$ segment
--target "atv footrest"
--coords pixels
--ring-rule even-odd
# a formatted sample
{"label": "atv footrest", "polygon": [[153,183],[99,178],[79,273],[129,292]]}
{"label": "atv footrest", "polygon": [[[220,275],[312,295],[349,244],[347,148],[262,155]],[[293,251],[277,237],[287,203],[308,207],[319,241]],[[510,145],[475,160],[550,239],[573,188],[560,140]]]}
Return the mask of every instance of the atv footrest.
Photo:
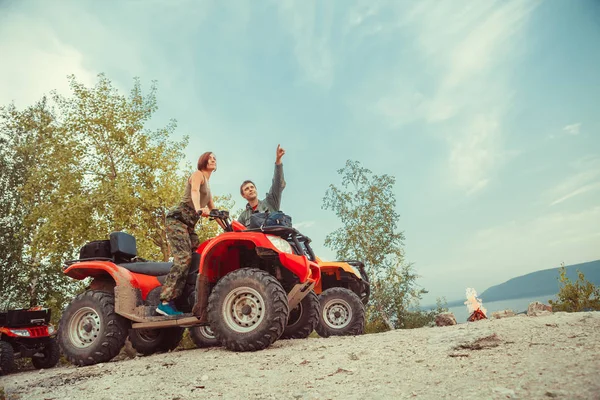
{"label": "atv footrest", "polygon": [[155,329],[171,327],[188,327],[202,325],[209,325],[207,324],[200,324],[197,317],[194,316],[190,313],[174,316],[159,316],[149,317],[145,319],[145,322],[141,322],[133,323],[132,326],[133,329]]}

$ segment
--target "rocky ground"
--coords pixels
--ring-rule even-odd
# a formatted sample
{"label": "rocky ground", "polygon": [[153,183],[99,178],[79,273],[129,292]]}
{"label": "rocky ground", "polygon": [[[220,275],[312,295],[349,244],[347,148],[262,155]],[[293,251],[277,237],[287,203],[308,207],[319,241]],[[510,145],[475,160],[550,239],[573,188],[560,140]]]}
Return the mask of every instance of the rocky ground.
{"label": "rocky ground", "polygon": [[69,399],[94,400],[139,398],[144,400],[224,399],[441,399],[449,398],[464,399],[600,399],[600,312],[560,313],[536,317],[518,316],[451,326],[398,331],[354,337],[278,341],[267,350],[251,353],[234,353],[221,348],[185,350],[86,367],[64,367],[47,370],[22,372],[0,378],[7,399],[48,400]]}

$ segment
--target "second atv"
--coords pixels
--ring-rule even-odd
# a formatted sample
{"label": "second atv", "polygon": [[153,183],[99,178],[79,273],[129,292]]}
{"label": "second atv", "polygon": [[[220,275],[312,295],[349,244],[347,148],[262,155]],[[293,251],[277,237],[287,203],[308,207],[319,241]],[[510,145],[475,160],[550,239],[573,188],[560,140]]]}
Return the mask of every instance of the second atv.
{"label": "second atv", "polygon": [[363,263],[359,261],[323,261],[316,256],[315,260],[321,268],[321,279],[314,290],[318,294],[320,307],[319,312],[319,323],[315,329],[321,337],[356,335],[364,334],[365,324],[365,307],[368,303],[370,295],[370,283]]}

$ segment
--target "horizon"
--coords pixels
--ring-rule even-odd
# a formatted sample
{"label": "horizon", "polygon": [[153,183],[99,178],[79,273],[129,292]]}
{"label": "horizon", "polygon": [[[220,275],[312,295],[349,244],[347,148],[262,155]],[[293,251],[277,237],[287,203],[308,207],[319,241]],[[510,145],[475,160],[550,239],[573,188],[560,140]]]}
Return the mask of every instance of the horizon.
{"label": "horizon", "polygon": [[440,3],[433,1],[334,2],[323,4],[234,1],[227,3],[159,0],[108,2],[66,0],[61,2],[32,1],[0,1],[0,75],[11,78],[0,80],[0,105],[29,106],[52,90],[69,93],[67,75],[74,74],[81,83],[94,85],[98,73],[104,73],[122,93],[127,93],[138,76],[145,91],[155,79],[159,109],[149,126],[165,126],[172,117],[179,123],[173,139],[191,136],[185,152],[188,167],[205,151],[213,151],[219,160],[218,171],[211,179],[213,194],[232,194],[234,212],[245,205],[237,190],[242,180],[253,179],[262,198],[270,186],[277,143],[287,150],[283,160],[287,187],[283,193],[282,208],[311,240],[317,256],[334,261],[335,253],[324,245],[325,236],[341,225],[334,213],[320,208],[327,186],[341,183],[337,172],[348,159],[356,160],[377,175],[394,175],[400,230],[405,233],[406,262],[414,264],[420,286],[429,291],[420,303],[434,303],[436,298],[459,299],[468,286],[480,292],[511,278],[564,263],[570,265],[600,259],[600,74],[600,2],[589,0],[574,2],[513,1]]}

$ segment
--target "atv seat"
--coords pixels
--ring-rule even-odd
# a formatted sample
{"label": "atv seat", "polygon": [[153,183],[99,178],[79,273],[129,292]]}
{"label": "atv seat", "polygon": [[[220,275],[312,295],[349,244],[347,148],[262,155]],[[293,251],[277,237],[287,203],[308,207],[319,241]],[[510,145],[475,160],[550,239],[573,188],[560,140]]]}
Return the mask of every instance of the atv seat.
{"label": "atv seat", "polygon": [[173,264],[172,262],[134,262],[130,263],[123,263],[117,264],[131,272],[147,275],[154,276],[160,276],[167,275],[170,271]]}

